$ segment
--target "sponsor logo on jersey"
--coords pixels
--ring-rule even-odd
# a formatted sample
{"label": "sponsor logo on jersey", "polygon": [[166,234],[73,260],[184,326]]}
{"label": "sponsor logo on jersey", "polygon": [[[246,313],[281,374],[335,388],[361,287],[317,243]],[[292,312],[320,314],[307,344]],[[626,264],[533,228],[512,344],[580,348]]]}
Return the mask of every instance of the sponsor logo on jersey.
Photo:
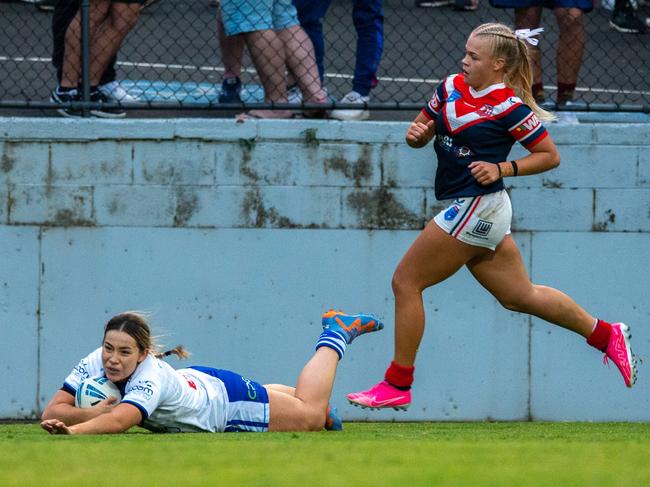
{"label": "sponsor logo on jersey", "polygon": [[85,378],[89,378],[89,373],[87,369],[88,365],[83,359],[78,365],[74,367],[74,372],[82,378],[85,379]]}
{"label": "sponsor logo on jersey", "polygon": [[513,131],[516,138],[520,140],[524,138],[537,129],[541,124],[540,120],[537,117],[532,111],[529,116],[524,119]]}
{"label": "sponsor logo on jersey", "polygon": [[197,388],[196,384],[191,378],[186,375],[183,375],[183,376],[191,389],[197,390]]}
{"label": "sponsor logo on jersey", "polygon": [[153,382],[146,380],[144,381],[139,381],[135,384],[130,387],[126,390],[126,394],[133,392],[139,393],[143,395],[148,398],[152,397],[154,393],[153,388]]}
{"label": "sponsor logo on jersey", "polygon": [[458,146],[453,143],[452,137],[445,135],[436,135],[436,140],[440,146],[442,148],[447,152],[454,154],[456,158],[465,158],[474,155],[474,152],[466,146]]}

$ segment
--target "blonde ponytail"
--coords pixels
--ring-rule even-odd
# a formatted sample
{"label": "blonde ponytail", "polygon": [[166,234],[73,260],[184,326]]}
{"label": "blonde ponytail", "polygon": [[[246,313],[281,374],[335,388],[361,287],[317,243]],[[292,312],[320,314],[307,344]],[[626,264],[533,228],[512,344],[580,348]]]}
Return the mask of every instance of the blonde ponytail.
{"label": "blonde ponytail", "polygon": [[504,24],[496,23],[487,23],[479,26],[471,34],[478,36],[489,36],[491,51],[493,58],[501,57],[505,60],[504,71],[504,83],[512,88],[517,96],[526,104],[527,104],[539,119],[545,121],[552,121],[558,119],[555,115],[541,108],[536,102],[532,93],[532,84],[533,76],[527,41],[517,37],[512,29]]}
{"label": "blonde ponytail", "polygon": [[162,359],[172,355],[176,355],[180,359],[187,359],[190,354],[182,345],[178,345],[172,349],[162,352],[156,353],[153,355],[157,358]]}

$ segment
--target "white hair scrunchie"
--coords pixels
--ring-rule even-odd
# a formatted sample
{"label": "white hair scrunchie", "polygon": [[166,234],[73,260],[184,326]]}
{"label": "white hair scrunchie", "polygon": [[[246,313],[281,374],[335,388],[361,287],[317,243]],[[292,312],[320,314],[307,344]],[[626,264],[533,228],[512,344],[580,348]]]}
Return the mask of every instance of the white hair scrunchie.
{"label": "white hair scrunchie", "polygon": [[515,36],[524,40],[533,46],[537,46],[540,41],[534,37],[537,36],[543,32],[545,28],[541,27],[534,29],[519,29],[514,31]]}

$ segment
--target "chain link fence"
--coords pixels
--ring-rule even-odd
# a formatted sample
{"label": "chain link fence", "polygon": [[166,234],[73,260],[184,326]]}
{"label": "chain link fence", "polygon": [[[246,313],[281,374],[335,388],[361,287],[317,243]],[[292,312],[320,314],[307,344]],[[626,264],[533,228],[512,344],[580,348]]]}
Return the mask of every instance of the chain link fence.
{"label": "chain link fence", "polygon": [[[307,116],[325,116],[321,108],[333,109],[344,119],[365,118],[368,109],[418,109],[429,98],[440,79],[459,70],[467,35],[480,23],[495,21],[515,25],[515,14],[512,8],[495,8],[485,0],[385,0],[294,0],[296,11],[289,0],[268,0],[277,30],[263,29],[265,15],[241,8],[252,3],[237,0],[166,0],[142,1],[78,0],[0,1],[0,63],[4,75],[0,79],[0,108],[63,108],[75,115],[106,111],[107,116],[122,116],[124,108],[165,108],[170,109],[237,108],[273,109],[276,113],[301,104]],[[547,101],[556,101],[558,67],[565,78],[576,75],[570,71],[579,70],[572,109],[650,112],[650,36],[639,33],[622,33],[612,27],[612,12],[597,2],[593,10],[567,20],[548,8],[543,10],[540,23],[545,29],[539,42],[541,78]],[[566,50],[579,46],[580,31],[585,35],[583,61],[566,68]],[[626,15],[634,15],[642,32],[650,6],[626,3]],[[76,98],[65,97],[65,89],[53,94],[57,86],[72,88],[81,78],[89,80]],[[84,25],[88,25],[91,44],[81,42]],[[80,12],[87,12],[88,24],[80,22]],[[250,24],[253,31],[237,33]],[[322,18],[322,36],[319,41],[319,22]],[[91,93],[99,85],[101,96]],[[252,7],[266,3],[259,0]],[[303,27],[295,22],[296,14]]]}

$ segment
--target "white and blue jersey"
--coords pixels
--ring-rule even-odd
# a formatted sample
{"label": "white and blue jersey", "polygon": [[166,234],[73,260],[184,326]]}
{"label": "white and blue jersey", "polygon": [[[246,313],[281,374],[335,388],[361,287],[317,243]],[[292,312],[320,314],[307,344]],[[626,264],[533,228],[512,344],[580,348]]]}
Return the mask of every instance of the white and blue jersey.
{"label": "white and blue jersey", "polygon": [[444,79],[436,89],[433,97],[422,110],[423,115],[435,122],[435,138],[434,147],[438,161],[435,183],[435,196],[440,200],[477,196],[496,192],[505,188],[501,179],[487,186],[479,184],[472,175],[467,166],[474,161],[483,161],[495,163],[506,161],[513,144],[519,141],[525,148],[530,149],[546,137],[548,133],[532,110],[517,97],[512,89],[501,83],[490,86],[479,92],[467,85],[462,74],[455,74]]}
{"label": "white and blue jersey", "polygon": [[[143,420],[140,426],[151,431],[160,432],[192,432],[267,431],[269,420],[268,394],[265,388],[259,384],[230,371],[199,366],[176,370],[165,362],[149,355],[137,368],[121,389],[123,396],[121,402],[133,405],[141,412]],[[74,395],[81,382],[87,378],[105,376],[101,358],[102,349],[99,348],[80,361],[67,378],[62,389]]]}

